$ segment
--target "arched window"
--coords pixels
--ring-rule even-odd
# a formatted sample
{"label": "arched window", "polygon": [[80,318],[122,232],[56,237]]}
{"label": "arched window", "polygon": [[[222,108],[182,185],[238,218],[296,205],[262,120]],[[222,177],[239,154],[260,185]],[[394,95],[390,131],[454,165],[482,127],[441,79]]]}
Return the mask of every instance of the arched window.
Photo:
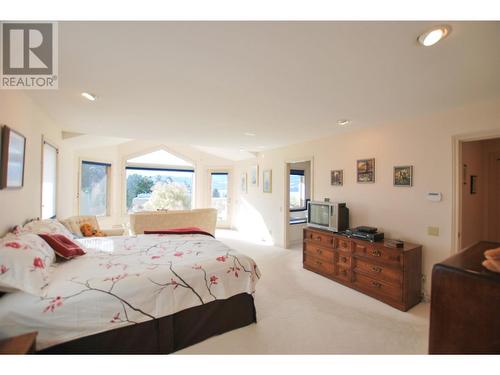
{"label": "arched window", "polygon": [[168,209],[175,210],[192,208],[194,195],[194,168],[193,164],[161,149],[146,154],[131,158],[126,161],[126,182],[127,186],[126,195],[126,203],[128,212],[165,210]]}

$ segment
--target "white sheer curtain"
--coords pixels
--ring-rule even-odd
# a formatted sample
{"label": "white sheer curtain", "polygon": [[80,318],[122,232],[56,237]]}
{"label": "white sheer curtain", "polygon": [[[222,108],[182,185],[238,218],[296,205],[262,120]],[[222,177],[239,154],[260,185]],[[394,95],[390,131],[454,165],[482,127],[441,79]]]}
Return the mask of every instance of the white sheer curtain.
{"label": "white sheer curtain", "polygon": [[44,141],[43,148],[43,162],[42,195],[42,219],[52,218],[56,216],[56,205],[57,183],[57,149]]}

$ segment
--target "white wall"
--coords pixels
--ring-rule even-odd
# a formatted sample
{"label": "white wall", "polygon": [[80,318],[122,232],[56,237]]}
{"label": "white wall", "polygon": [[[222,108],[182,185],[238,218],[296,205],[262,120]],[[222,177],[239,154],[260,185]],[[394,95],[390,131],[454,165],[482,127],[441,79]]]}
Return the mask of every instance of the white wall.
{"label": "white wall", "polygon": [[20,189],[8,189],[0,190],[0,236],[14,225],[23,224],[27,219],[39,217],[41,213],[41,174],[42,136],[59,148],[59,174],[57,212],[58,217],[68,216],[71,212],[70,203],[71,198],[70,193],[72,185],[72,181],[67,180],[61,171],[68,167],[68,150],[63,144],[61,137],[61,132],[56,123],[43,112],[30,98],[20,91],[14,91],[0,90],[0,125],[6,125],[24,135],[27,139],[24,181],[24,187]]}
{"label": "white wall", "polygon": [[[242,193],[238,185],[236,225],[245,232],[250,220],[259,231],[253,235],[257,240],[268,236],[277,244],[283,244],[285,222],[283,216],[285,185],[286,161],[303,160],[309,156],[313,157],[313,200],[328,197],[336,201],[346,201],[350,210],[351,226],[368,225],[377,227],[389,237],[398,238],[423,245],[423,268],[425,276],[430,276],[432,265],[448,257],[452,250],[453,136],[484,131],[500,133],[500,99],[459,108],[410,121],[351,131],[327,138],[261,153],[256,159],[237,163],[236,173],[237,177],[257,160],[260,170],[273,168],[273,194],[263,194],[260,189],[250,188],[248,194]],[[376,158],[376,182],[372,184],[356,184],[356,159]],[[410,188],[393,187],[393,167],[398,165],[414,165],[414,186]],[[330,173],[332,169],[344,169],[344,187],[330,186]],[[443,202],[434,203],[425,199],[427,192],[442,192]],[[437,226],[441,230],[438,237],[427,235],[427,226]],[[425,289],[430,290],[430,282]]]}

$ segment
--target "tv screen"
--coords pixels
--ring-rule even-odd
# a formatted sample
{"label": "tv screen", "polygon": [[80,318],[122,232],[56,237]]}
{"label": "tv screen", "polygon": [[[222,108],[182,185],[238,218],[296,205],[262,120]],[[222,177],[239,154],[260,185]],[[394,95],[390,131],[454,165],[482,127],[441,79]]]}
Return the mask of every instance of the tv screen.
{"label": "tv screen", "polygon": [[311,203],[310,205],[309,220],[310,223],[327,227],[329,227],[329,212],[330,206],[328,205],[315,204]]}

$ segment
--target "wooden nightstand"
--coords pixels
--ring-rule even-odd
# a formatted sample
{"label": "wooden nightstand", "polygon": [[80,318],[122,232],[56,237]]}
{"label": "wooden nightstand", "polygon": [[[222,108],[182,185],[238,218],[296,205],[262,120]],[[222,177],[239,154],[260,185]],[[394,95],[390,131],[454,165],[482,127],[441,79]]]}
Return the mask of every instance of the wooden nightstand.
{"label": "wooden nightstand", "polygon": [[0,354],[34,354],[36,350],[36,342],[37,332],[33,332],[17,336],[16,336],[0,341]]}

